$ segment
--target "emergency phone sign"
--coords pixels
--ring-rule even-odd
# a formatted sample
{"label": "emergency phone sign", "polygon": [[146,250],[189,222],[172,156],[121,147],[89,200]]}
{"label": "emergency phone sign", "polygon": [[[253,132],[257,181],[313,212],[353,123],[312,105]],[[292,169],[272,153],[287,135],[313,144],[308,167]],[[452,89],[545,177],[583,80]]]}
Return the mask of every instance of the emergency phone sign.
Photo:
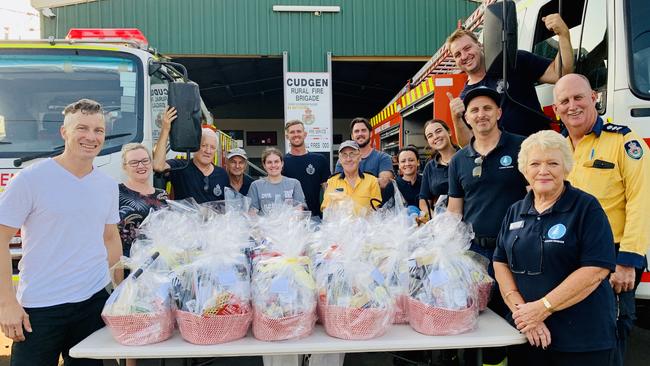
{"label": "emergency phone sign", "polygon": [[[331,152],[332,142],[332,121],[331,78],[329,73],[299,72],[286,72],[284,80],[285,108],[285,122],[292,120],[298,120],[303,122],[307,133],[305,144],[307,150],[314,152]],[[286,144],[288,150],[289,144]]]}

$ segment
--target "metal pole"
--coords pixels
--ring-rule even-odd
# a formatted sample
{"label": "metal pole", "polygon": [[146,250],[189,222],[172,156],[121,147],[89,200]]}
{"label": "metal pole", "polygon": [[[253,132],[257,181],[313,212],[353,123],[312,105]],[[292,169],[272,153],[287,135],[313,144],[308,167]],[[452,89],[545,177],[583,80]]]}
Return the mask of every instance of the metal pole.
{"label": "metal pole", "polygon": [[329,161],[330,167],[330,171],[334,171],[333,160],[333,101],[333,90],[332,67],[332,53],[327,51],[327,72],[329,75],[330,83],[330,92],[329,109],[331,113],[331,117],[329,123],[329,130],[330,134],[329,138],[330,142]]}

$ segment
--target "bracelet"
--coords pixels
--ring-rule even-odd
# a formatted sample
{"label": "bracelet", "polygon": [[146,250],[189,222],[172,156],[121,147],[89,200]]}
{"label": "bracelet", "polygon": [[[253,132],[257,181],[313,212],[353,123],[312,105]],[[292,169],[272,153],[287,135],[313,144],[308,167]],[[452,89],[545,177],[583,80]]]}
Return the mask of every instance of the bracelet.
{"label": "bracelet", "polygon": [[508,292],[504,295],[504,300],[507,300],[509,296],[511,296],[513,294],[518,292],[518,290],[512,290]]}
{"label": "bracelet", "polygon": [[541,300],[544,306],[549,313],[553,313],[554,311],[554,310],[551,304],[546,297],[542,297]]}

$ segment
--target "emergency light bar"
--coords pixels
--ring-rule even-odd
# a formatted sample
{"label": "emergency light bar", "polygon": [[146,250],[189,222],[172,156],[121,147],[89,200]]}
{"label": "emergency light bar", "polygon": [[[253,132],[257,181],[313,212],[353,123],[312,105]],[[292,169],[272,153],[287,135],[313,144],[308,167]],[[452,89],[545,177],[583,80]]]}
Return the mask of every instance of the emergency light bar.
{"label": "emergency light bar", "polygon": [[89,40],[91,39],[109,41],[133,41],[146,47],[148,45],[148,41],[142,32],[136,28],[71,28],[67,34],[66,39],[75,40]]}

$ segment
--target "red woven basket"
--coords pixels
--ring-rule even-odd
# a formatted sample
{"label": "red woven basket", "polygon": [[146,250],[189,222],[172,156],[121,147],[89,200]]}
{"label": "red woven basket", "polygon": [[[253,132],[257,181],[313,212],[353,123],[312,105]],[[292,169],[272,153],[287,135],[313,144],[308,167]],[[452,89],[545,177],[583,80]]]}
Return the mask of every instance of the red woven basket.
{"label": "red woven basket", "polygon": [[491,281],[489,282],[483,282],[478,285],[478,305],[479,311],[483,311],[486,309],[491,297],[493,282]]}
{"label": "red woven basket", "polygon": [[463,333],[474,329],[477,321],[478,313],[477,307],[473,304],[468,308],[461,310],[453,310],[430,306],[414,299],[408,298],[409,318],[409,325],[418,332],[427,335],[449,335]]}
{"label": "red woven basket", "polygon": [[194,344],[205,345],[224,343],[236,340],[245,337],[252,319],[252,312],[249,311],[243,314],[225,315],[200,315],[184,311],[177,310],[175,314],[177,322],[182,338],[189,342]]}
{"label": "red woven basket", "polygon": [[406,324],[409,322],[408,311],[408,295],[399,295],[395,302],[396,307],[395,308],[395,312],[393,322],[393,324]]}
{"label": "red woven basket", "polygon": [[112,335],[118,343],[125,345],[143,345],[161,342],[171,337],[174,329],[174,319],[171,311],[156,313],[146,313],[118,316],[102,315],[103,320],[108,327]]}
{"label": "red woven basket", "polygon": [[353,340],[361,340],[374,338],[383,335],[392,322],[392,310],[372,308],[365,309],[341,307],[332,305],[318,304],[322,323],[327,334],[337,338]]}
{"label": "red woven basket", "polygon": [[272,318],[265,315],[260,311],[254,310],[253,324],[252,326],[254,338],[265,341],[277,341],[291,339],[299,339],[309,336],[313,331],[316,320],[315,307],[312,311],[288,317],[278,318]]}

